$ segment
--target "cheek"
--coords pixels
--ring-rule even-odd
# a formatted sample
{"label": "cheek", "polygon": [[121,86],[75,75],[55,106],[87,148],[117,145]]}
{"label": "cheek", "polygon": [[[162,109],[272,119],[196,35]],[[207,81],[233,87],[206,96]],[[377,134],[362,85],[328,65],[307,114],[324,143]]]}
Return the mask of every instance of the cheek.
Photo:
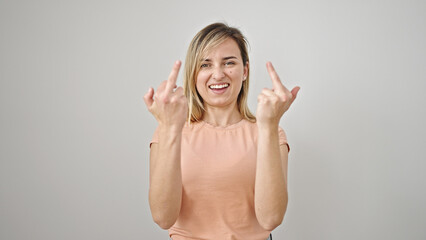
{"label": "cheek", "polygon": [[208,74],[204,72],[199,72],[197,78],[196,77],[196,82],[197,84],[200,83],[206,82],[208,78]]}
{"label": "cheek", "polygon": [[197,78],[195,83],[195,87],[198,92],[200,92],[200,82],[198,78]]}
{"label": "cheek", "polygon": [[206,82],[206,77],[202,75],[204,74],[199,74],[196,79],[195,86],[198,92],[203,91],[203,86],[205,86]]}
{"label": "cheek", "polygon": [[241,69],[241,71],[238,69],[229,69],[227,72],[227,74],[233,78],[237,77],[241,75],[241,76],[243,75],[243,71]]}

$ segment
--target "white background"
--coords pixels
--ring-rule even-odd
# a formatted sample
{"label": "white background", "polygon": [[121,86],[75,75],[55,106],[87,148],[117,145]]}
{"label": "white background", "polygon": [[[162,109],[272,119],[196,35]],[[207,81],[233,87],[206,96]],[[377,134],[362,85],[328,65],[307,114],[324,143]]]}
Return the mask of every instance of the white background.
{"label": "white background", "polygon": [[250,107],[255,112],[257,95],[262,88],[272,86],[265,67],[265,61],[272,60],[286,87],[302,86],[298,98],[279,124],[286,130],[291,148],[289,167],[289,188],[290,200],[284,223],[273,231],[274,238],[295,240],[426,239],[426,166],[425,147],[426,127],[426,1],[340,1],[336,0],[262,1],[72,1],[22,1],[0,0],[0,240],[112,239],[167,239],[167,232],[159,228],[151,219],[148,201],[148,145],[157,123],[143,105],[142,97],[150,86],[157,87],[168,75],[175,60],[184,60],[187,47],[194,34],[208,24],[221,20],[240,28],[250,41],[251,75]]}

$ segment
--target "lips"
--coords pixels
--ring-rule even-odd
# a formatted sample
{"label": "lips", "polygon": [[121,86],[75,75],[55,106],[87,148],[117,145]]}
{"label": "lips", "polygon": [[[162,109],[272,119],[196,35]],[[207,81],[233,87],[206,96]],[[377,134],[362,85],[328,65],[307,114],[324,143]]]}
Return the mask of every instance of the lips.
{"label": "lips", "polygon": [[209,88],[213,90],[221,90],[226,88],[230,86],[229,85],[228,83],[225,83],[221,84],[215,84],[209,85]]}

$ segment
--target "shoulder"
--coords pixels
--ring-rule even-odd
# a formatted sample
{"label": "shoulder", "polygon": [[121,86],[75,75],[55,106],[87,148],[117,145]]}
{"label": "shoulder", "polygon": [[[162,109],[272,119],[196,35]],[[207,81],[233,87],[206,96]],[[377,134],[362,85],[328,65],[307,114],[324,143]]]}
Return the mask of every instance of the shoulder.
{"label": "shoulder", "polygon": [[[289,150],[289,146],[287,138],[287,135],[285,131],[282,127],[278,126],[278,130],[279,142],[280,145],[287,145],[288,150]],[[255,122],[251,122],[247,120],[246,119],[244,124],[248,130],[252,132],[254,136],[257,136],[258,132],[257,124]]]}
{"label": "shoulder", "polygon": [[290,150],[290,148],[288,142],[286,133],[283,128],[282,129],[279,125],[278,129],[279,137],[279,144],[282,145],[286,145],[288,150],[289,152]]}

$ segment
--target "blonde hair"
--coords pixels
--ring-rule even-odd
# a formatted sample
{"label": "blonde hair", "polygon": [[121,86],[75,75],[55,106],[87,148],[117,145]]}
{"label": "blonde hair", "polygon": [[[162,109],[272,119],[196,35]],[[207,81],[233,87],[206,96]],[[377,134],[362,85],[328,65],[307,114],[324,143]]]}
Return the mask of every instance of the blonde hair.
{"label": "blonde hair", "polygon": [[[188,100],[189,109],[188,114],[188,122],[195,122],[201,120],[205,111],[203,100],[196,88],[196,80],[201,64],[202,59],[207,51],[217,46],[229,38],[234,39],[239,48],[244,66],[247,66],[249,59],[247,48],[248,43],[246,39],[238,29],[230,27],[223,23],[214,23],[207,26],[197,33],[190,43],[187,53],[185,62],[183,87],[185,95]],[[256,121],[255,116],[250,111],[248,107],[247,102],[249,87],[249,68],[247,74],[245,81],[243,81],[241,90],[238,96],[237,101],[238,109],[243,118],[252,122]]]}

